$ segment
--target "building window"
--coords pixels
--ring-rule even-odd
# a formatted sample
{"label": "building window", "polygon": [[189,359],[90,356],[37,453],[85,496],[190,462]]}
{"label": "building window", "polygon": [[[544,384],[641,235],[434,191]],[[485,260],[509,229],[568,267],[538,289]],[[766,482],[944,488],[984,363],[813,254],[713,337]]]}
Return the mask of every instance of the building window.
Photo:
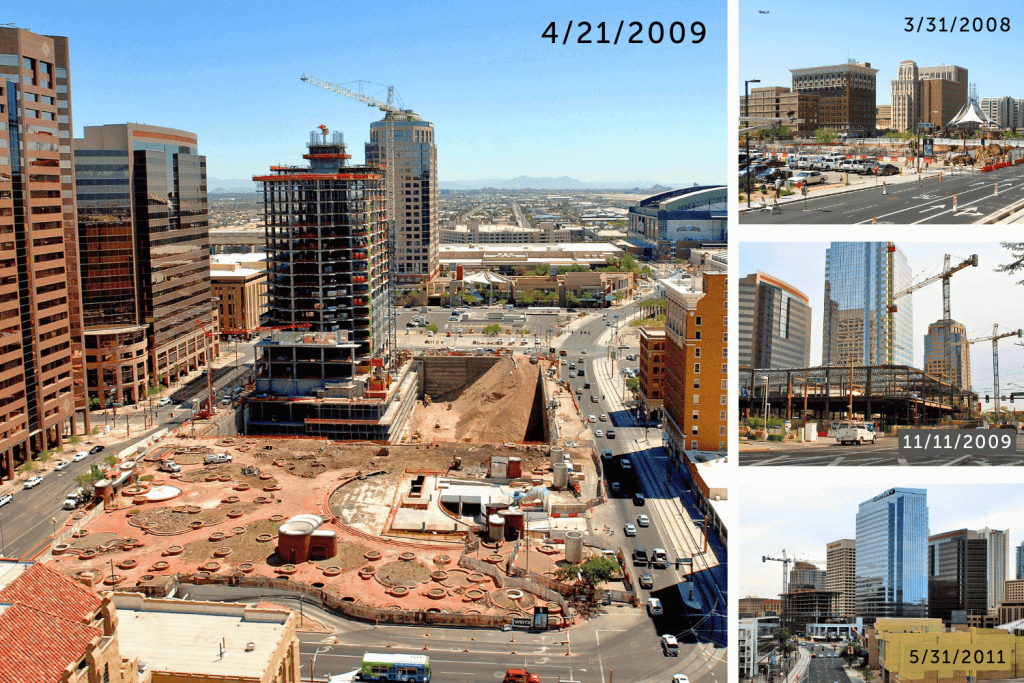
{"label": "building window", "polygon": [[727,374],[727,365],[728,364],[724,363],[722,365],[722,374]]}
{"label": "building window", "polygon": [[700,378],[694,378],[693,383],[693,388],[695,389],[699,389],[700,387]]}
{"label": "building window", "polygon": [[721,421],[725,421],[727,419],[726,412],[727,411],[724,410],[720,411],[720,419]]}
{"label": "building window", "polygon": [[700,397],[699,394],[694,394],[692,395],[693,403],[694,405],[698,405],[700,401]]}
{"label": "building window", "polygon": [[696,422],[699,418],[699,411],[697,410],[693,410],[692,415],[692,419]]}
{"label": "building window", "polygon": [[723,358],[727,358],[727,347],[723,346],[722,350]]}
{"label": "building window", "polygon": [[721,388],[723,391],[727,390],[727,380],[723,379],[722,381],[721,379]]}
{"label": "building window", "polygon": [[719,451],[725,451],[726,449],[726,445],[724,441],[720,441],[719,444]]}
{"label": "building window", "polygon": [[725,429],[727,429],[723,426],[720,426],[720,436],[725,436]]}
{"label": "building window", "polygon": [[695,363],[694,366],[694,372],[695,374],[699,374],[700,372],[700,363]]}
{"label": "building window", "polygon": [[702,317],[700,316],[696,316],[695,319],[695,325],[699,327],[702,323]]}
{"label": "building window", "polygon": [[691,450],[698,450],[698,441],[696,440],[692,440],[691,443]]}
{"label": "building window", "polygon": [[699,330],[695,332],[695,340],[701,340],[701,331]]}
{"label": "building window", "polygon": [[699,347],[695,347],[694,357],[696,358],[700,358],[701,356],[701,348]]}
{"label": "building window", "polygon": [[727,405],[727,394],[722,394],[720,397],[720,405]]}
{"label": "building window", "polygon": [[694,424],[691,428],[691,433],[694,437],[698,435],[698,426]]}

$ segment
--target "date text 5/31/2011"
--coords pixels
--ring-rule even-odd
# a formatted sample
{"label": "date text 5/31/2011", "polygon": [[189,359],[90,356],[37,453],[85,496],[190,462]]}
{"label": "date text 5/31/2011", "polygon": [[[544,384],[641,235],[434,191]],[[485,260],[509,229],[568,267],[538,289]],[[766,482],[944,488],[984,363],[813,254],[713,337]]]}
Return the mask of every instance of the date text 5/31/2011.
{"label": "date text 5/31/2011", "polygon": [[[695,21],[688,24],[681,21],[664,22],[654,21],[647,24],[638,21],[626,22],[622,20],[616,24],[603,21],[596,24],[586,21],[576,22],[569,20],[564,34],[558,35],[558,22],[553,21],[548,24],[541,37],[550,40],[553,45],[561,38],[561,44],[566,45],[572,37],[574,42],[581,44],[611,44],[618,45],[620,41],[624,44],[662,43],[681,44],[686,42],[697,44],[703,42],[706,36],[706,27],[701,21]],[[573,37],[574,25],[578,33]]]}

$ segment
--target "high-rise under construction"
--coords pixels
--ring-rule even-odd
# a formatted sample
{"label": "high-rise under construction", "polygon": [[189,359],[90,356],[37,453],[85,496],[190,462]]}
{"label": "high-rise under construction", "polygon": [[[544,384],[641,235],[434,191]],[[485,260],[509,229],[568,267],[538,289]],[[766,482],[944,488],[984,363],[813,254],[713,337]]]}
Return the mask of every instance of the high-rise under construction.
{"label": "high-rise under construction", "polygon": [[323,127],[311,133],[305,156],[310,166],[271,166],[271,174],[254,177],[263,196],[268,277],[267,326],[276,327],[257,344],[257,392],[245,409],[248,433],[307,435],[337,439],[360,438],[387,438],[390,378],[395,370],[390,361],[389,269],[386,232],[384,168],[374,164],[351,166],[342,134]]}

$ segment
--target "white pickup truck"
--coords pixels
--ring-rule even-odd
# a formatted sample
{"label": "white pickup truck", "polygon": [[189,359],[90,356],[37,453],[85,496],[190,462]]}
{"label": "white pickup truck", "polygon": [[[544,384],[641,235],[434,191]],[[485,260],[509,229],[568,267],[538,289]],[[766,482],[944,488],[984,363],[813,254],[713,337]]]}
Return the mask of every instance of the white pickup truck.
{"label": "white pickup truck", "polygon": [[859,445],[865,442],[876,443],[877,435],[863,424],[856,423],[842,422],[839,426],[835,433],[837,441],[841,444],[854,443]]}

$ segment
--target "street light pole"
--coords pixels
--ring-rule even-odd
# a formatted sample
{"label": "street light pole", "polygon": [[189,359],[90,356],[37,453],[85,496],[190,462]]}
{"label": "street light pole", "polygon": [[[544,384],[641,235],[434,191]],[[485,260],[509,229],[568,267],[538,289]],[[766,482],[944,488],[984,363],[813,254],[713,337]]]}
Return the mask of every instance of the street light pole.
{"label": "street light pole", "polygon": [[[750,200],[750,182],[749,137],[749,133],[745,133],[745,150],[746,160],[745,177],[747,181],[746,193],[747,195],[747,208],[749,209],[751,205]],[[752,79],[745,81],[744,116],[749,119],[749,83],[759,83],[760,79]],[[749,120],[744,121],[749,125]]]}

